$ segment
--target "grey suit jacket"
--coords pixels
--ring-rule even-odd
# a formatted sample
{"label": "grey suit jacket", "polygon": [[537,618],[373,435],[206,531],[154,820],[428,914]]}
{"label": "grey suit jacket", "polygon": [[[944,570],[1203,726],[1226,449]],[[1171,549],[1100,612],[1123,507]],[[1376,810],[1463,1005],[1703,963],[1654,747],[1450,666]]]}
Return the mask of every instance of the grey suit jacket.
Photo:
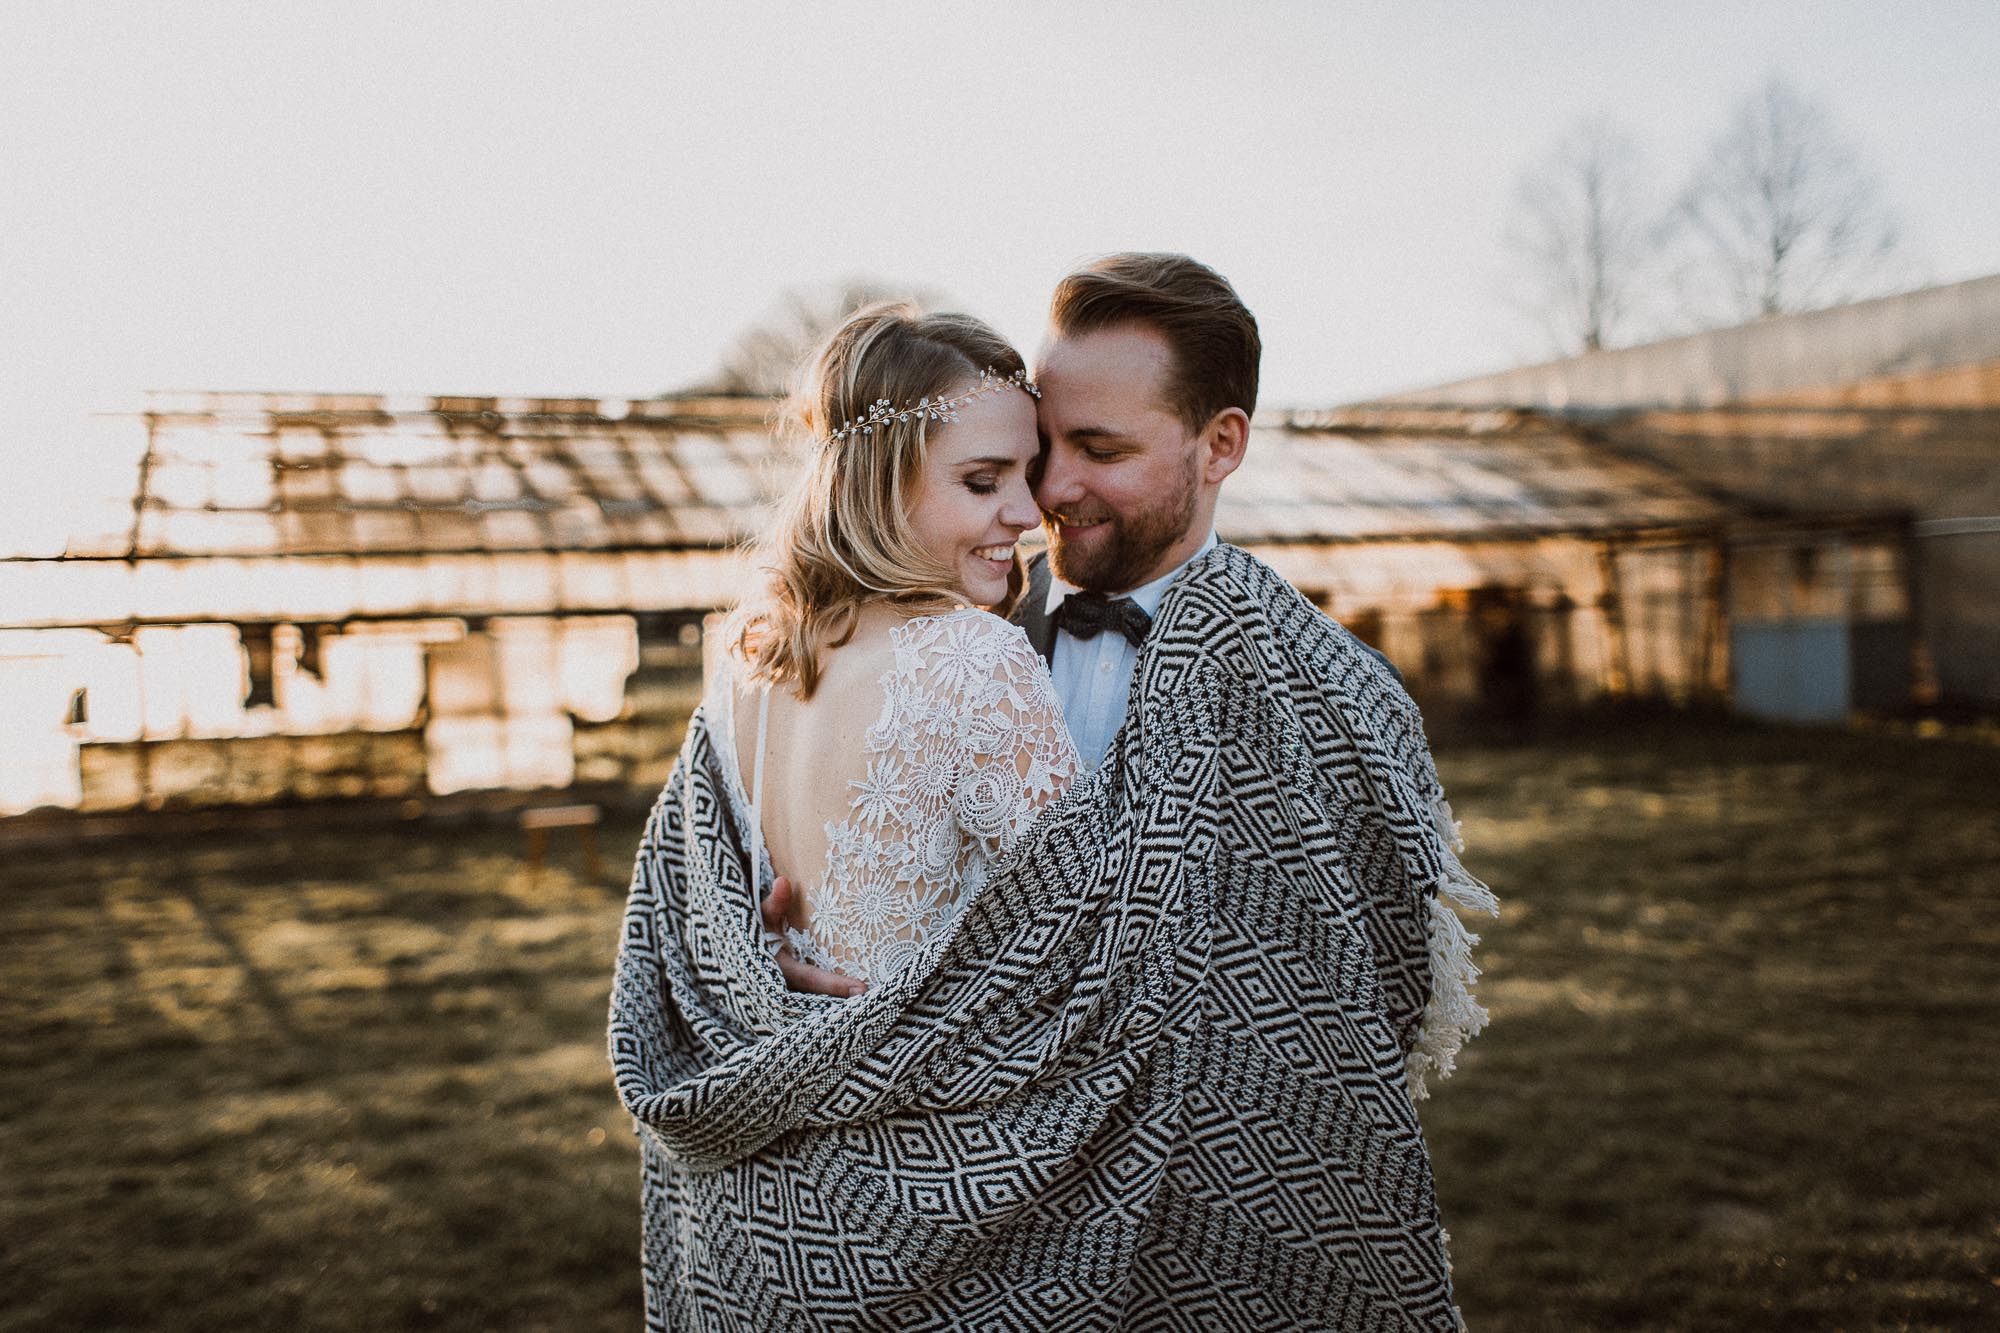
{"label": "grey suit jacket", "polygon": [[1051,579],[1047,552],[1043,551],[1034,556],[1026,568],[1026,587],[1010,614],[1009,620],[1023,628],[1031,643],[1052,667],[1055,630],[1045,608]]}

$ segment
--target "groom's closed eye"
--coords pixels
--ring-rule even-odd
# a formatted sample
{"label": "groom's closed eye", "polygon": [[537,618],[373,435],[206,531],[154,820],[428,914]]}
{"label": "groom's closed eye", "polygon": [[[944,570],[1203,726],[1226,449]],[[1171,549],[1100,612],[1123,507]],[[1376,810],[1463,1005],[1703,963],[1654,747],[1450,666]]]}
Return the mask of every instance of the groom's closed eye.
{"label": "groom's closed eye", "polygon": [[1096,462],[1112,461],[1130,451],[1130,442],[1127,438],[1107,429],[1091,427],[1072,431],[1068,437],[1072,446],[1082,452],[1086,458]]}

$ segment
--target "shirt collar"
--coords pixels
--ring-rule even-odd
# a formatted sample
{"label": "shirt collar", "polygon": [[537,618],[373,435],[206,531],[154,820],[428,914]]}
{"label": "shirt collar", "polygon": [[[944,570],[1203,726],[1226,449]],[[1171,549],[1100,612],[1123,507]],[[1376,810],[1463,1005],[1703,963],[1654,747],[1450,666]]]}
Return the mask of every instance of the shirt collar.
{"label": "shirt collar", "polygon": [[[1215,531],[1211,528],[1204,542],[1188,559],[1159,578],[1119,596],[1128,597],[1150,616],[1155,614],[1167,590],[1186,565],[1215,547],[1217,543]],[[1051,570],[1050,584],[1044,610],[1050,614],[1071,593],[1079,589],[1056,578]]]}

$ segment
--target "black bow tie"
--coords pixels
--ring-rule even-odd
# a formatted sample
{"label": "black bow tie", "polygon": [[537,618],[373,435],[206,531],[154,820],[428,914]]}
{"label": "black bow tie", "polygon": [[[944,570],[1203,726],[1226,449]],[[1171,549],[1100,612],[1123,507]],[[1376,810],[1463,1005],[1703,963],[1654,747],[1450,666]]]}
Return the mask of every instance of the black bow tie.
{"label": "black bow tie", "polygon": [[1069,594],[1056,608],[1053,615],[1054,626],[1080,640],[1088,640],[1107,630],[1118,632],[1134,647],[1141,645],[1151,626],[1151,617],[1129,597],[1109,598],[1097,592],[1079,591]]}

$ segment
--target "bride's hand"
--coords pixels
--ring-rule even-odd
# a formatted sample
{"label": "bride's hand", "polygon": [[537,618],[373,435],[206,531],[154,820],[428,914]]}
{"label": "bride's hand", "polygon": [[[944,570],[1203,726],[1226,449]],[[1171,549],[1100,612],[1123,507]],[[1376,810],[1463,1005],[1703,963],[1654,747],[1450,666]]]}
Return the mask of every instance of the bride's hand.
{"label": "bride's hand", "polygon": [[[851,997],[867,991],[867,984],[860,980],[802,962],[787,944],[776,954],[776,961],[789,989],[798,992]],[[779,876],[774,880],[770,894],[763,901],[760,910],[764,928],[774,934],[782,935],[789,916],[792,888],[787,877]]]}

